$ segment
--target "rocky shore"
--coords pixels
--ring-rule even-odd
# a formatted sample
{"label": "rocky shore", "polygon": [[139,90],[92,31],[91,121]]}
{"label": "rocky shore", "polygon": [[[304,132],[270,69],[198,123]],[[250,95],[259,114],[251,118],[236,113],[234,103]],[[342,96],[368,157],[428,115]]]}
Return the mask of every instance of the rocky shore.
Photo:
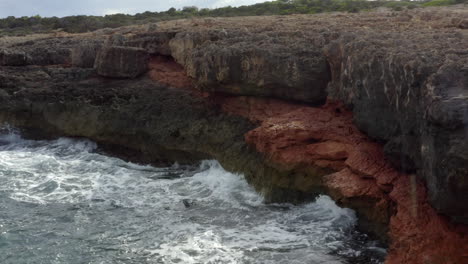
{"label": "rocky shore", "polygon": [[210,158],[217,159],[228,170],[245,174],[249,182],[270,201],[302,202],[323,193],[330,195],[341,205],[357,210],[361,228],[389,243],[389,250],[386,263],[468,263],[468,93],[468,7],[456,6],[451,8],[416,9],[402,12],[379,11],[357,14],[339,13],[312,15],[181,20],[72,35],[64,34],[0,38],[0,123],[8,123],[24,130],[27,135],[38,138],[62,136],[85,137],[96,141],[107,151],[130,159],[157,164],[177,162],[188,163]]}

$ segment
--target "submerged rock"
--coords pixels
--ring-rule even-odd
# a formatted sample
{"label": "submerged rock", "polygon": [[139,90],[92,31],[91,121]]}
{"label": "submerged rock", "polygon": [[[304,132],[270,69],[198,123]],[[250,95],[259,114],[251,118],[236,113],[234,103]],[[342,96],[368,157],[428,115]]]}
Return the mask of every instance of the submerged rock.
{"label": "submerged rock", "polygon": [[195,202],[194,200],[188,199],[183,199],[182,202],[184,204],[185,208],[189,208],[193,206]]}

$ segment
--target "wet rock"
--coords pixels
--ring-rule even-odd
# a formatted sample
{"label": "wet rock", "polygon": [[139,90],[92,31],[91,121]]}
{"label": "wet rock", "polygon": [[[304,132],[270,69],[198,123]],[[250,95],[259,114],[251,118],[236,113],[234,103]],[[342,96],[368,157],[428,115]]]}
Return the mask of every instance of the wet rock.
{"label": "wet rock", "polygon": [[195,202],[194,200],[188,199],[183,199],[182,201],[185,207],[185,208],[189,208],[193,206]]}
{"label": "wet rock", "polygon": [[264,118],[260,126],[246,134],[246,141],[254,146],[259,151],[267,156],[269,160],[278,166],[284,168],[304,169],[308,172],[305,180],[298,181],[293,178],[283,184],[299,189],[303,188],[307,189],[322,188],[340,204],[358,210],[362,227],[382,238],[386,237],[388,223],[392,214],[392,206],[386,194],[388,181],[379,177],[379,173],[391,168],[384,160],[384,156],[379,146],[371,143],[353,124],[352,115],[339,105],[329,104],[321,108],[315,108],[302,106],[295,109],[283,106],[279,103],[268,105],[263,104],[261,100],[257,100],[256,107],[273,108],[278,110],[274,115]]}
{"label": "wet rock", "polygon": [[130,47],[113,47],[103,47],[98,53],[94,66],[98,74],[105,77],[122,78],[135,78],[146,72],[148,69],[149,54],[143,49]]}
{"label": "wet rock", "polygon": [[285,107],[283,102],[265,102],[257,99],[256,108],[276,108],[276,113],[267,117],[256,110],[247,116],[256,116],[261,122],[260,126],[246,134],[246,140],[266,156],[269,161],[284,169],[289,168],[308,171],[302,180],[291,175],[286,179],[275,179],[281,184],[294,188],[316,188],[321,186],[340,205],[356,209],[361,227],[382,237],[389,236],[390,248],[386,263],[465,263],[468,247],[468,226],[453,223],[446,217],[437,213],[428,202],[427,189],[415,176],[396,171],[385,157],[382,147],[360,132],[352,121],[352,114],[332,102],[322,108],[301,107],[297,108]]}

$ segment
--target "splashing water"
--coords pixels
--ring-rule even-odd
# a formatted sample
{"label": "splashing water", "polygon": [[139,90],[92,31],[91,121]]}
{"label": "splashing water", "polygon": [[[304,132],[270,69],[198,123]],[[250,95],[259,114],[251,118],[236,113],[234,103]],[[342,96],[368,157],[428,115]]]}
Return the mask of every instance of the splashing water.
{"label": "splashing water", "polygon": [[0,135],[0,263],[224,263],[381,263],[385,255],[385,250],[376,246],[375,242],[355,230],[356,218],[353,210],[338,208],[328,196],[320,196],[315,202],[299,206],[287,204],[264,204],[262,199],[246,182],[242,176],[227,172],[215,161],[204,161],[197,167],[175,165],[165,168],[138,165],[95,153],[97,145],[90,141],[63,138],[51,141],[34,141],[26,140],[10,130]]}

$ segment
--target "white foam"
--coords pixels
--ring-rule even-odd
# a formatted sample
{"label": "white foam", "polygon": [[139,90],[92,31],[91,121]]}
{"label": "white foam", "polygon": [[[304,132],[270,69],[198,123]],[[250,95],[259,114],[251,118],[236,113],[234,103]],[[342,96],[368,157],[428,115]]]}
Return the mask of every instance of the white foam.
{"label": "white foam", "polygon": [[222,200],[227,203],[228,203],[237,208],[245,208],[245,205],[256,206],[260,205],[264,200],[262,196],[256,193],[254,189],[245,181],[243,175],[235,174],[225,171],[217,161],[213,160],[208,161],[203,161],[200,167],[203,171],[194,175],[191,184],[194,185],[198,182],[211,191],[211,197]]}
{"label": "white foam", "polygon": [[[204,161],[193,176],[168,179],[162,177],[170,173],[183,175],[184,168],[178,165],[166,168],[139,165],[93,153],[97,145],[90,141],[64,138],[52,141],[26,141],[15,135],[5,136],[10,143],[0,147],[0,191],[9,191],[11,199],[31,203],[62,203],[67,204],[84,203],[97,208],[102,207],[131,208],[136,216],[149,217],[146,223],[147,227],[136,221],[138,228],[148,228],[148,232],[155,232],[154,236],[147,237],[146,244],[128,243],[132,236],[123,237],[119,245],[133,252],[143,252],[150,255],[148,263],[263,263],[300,263],[305,260],[327,263],[341,263],[340,257],[329,256],[329,252],[343,247],[346,239],[345,231],[356,224],[356,216],[352,210],[339,208],[328,196],[321,196],[314,202],[300,206],[286,205],[264,205],[262,196],[257,194],[241,175],[226,172],[217,161]],[[183,199],[189,200],[191,207],[184,206]],[[151,229],[152,225],[158,226],[156,230]],[[262,260],[256,259],[259,253]],[[361,254],[356,250],[352,254]]]}
{"label": "white foam", "polygon": [[0,124],[0,143],[14,143],[22,140],[22,139],[18,130],[11,126],[7,124]]}

